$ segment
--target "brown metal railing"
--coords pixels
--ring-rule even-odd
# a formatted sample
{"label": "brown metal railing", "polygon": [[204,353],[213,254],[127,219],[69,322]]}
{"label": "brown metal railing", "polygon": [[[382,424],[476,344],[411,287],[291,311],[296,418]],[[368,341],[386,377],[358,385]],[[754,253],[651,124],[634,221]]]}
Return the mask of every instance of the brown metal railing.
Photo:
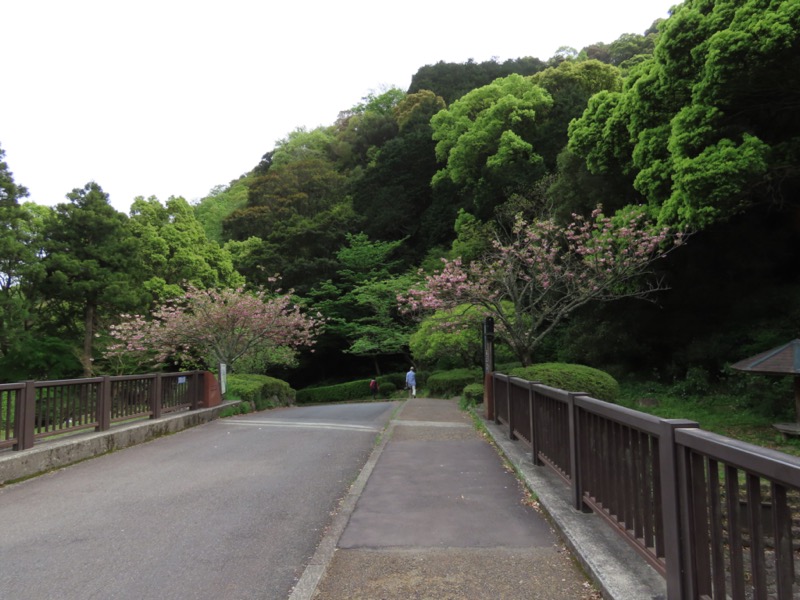
{"label": "brown metal railing", "polygon": [[17,430],[18,410],[17,412],[18,399],[26,387],[24,383],[16,383],[12,384],[0,384],[0,449],[14,446],[17,442],[16,434]]}
{"label": "brown metal railing", "polygon": [[496,373],[491,378],[491,418],[508,428],[509,437],[529,445],[533,464],[550,466],[571,488],[571,499],[576,510],[593,510],[618,532],[666,579],[669,600],[711,598],[787,600],[800,597],[795,585],[795,547],[800,537],[800,459],[700,430],[694,421],[663,419],[596,399]]}
{"label": "brown metal railing", "polygon": [[159,418],[162,414],[182,410],[198,409],[204,389],[202,371],[178,373],[88,378],[81,379],[0,384],[0,448],[29,449],[39,439],[91,429],[102,431],[108,430],[112,424],[138,418]]}

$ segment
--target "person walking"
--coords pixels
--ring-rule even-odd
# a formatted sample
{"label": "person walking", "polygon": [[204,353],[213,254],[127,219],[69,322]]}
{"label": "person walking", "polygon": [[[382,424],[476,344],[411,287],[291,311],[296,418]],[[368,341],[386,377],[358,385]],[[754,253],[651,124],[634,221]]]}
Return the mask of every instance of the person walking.
{"label": "person walking", "polygon": [[410,390],[412,399],[416,397],[416,376],[415,371],[413,365],[406,375],[406,387]]}

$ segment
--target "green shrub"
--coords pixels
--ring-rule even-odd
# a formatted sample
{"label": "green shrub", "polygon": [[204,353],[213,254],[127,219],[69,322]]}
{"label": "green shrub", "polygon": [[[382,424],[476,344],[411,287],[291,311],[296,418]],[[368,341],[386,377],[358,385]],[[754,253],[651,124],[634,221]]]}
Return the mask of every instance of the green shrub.
{"label": "green shrub", "polygon": [[509,373],[513,369],[522,367],[522,363],[518,361],[513,361],[515,362],[497,363],[495,365],[495,371],[502,373]]}
{"label": "green shrub", "polygon": [[395,389],[403,389],[405,385],[405,373],[390,373],[388,374],[382,375],[377,378],[379,385],[381,389],[387,384],[393,385]]}
{"label": "green shrub", "polygon": [[364,379],[339,384],[302,389],[297,392],[297,402],[303,404],[311,403],[334,402],[342,402],[369,398],[370,394],[369,383],[370,379]]}
{"label": "green shrub", "polygon": [[[429,392],[433,396],[442,396],[446,397],[460,394],[467,385],[474,383],[480,383],[483,379],[483,374],[481,369],[472,369],[463,368],[447,371],[433,372],[427,379],[426,386]],[[418,380],[418,388],[420,387]]]}
{"label": "green shrub", "polygon": [[278,406],[288,406],[294,403],[296,392],[284,381],[264,375],[252,374],[228,374],[227,379],[227,389],[226,393],[235,398],[252,403],[256,411],[260,411]]}
{"label": "green shrub", "polygon": [[484,396],[484,384],[472,383],[464,387],[462,392],[460,406],[464,408],[482,403]]}
{"label": "green shrub", "polygon": [[[392,383],[397,390],[402,390],[405,388],[406,372],[402,372],[400,373],[392,373],[379,376],[378,381],[381,386],[385,383]],[[424,387],[428,377],[428,373],[425,371],[415,371],[416,375],[417,388],[420,389]]]}
{"label": "green shrub", "polygon": [[583,365],[563,363],[544,363],[513,369],[508,374],[532,381],[536,381],[548,386],[572,392],[584,392],[595,398],[611,402],[615,400],[619,393],[619,384],[612,376],[602,371]]}
{"label": "green shrub", "polygon": [[396,392],[398,388],[391,382],[379,383],[379,397],[384,398],[389,398]]}

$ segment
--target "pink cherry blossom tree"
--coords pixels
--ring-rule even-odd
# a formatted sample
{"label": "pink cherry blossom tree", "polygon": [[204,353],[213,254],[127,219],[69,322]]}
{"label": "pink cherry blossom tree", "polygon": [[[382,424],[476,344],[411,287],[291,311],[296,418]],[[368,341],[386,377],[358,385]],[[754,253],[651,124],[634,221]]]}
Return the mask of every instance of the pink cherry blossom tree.
{"label": "pink cherry blossom tree", "polygon": [[450,309],[467,303],[495,320],[497,330],[524,365],[531,364],[535,350],[549,333],[575,310],[591,301],[607,301],[628,297],[645,297],[664,286],[658,281],[646,280],[653,264],[681,240],[680,234],[670,235],[667,229],[657,229],[648,221],[643,209],[631,208],[610,218],[603,215],[599,206],[588,219],[574,214],[574,221],[565,227],[558,226],[553,219],[540,219],[528,222],[518,215],[507,239],[494,239],[491,251],[483,258],[466,265],[459,259],[445,261],[441,270],[425,278],[425,282],[397,299],[405,311],[413,312]]}
{"label": "pink cherry blossom tree", "polygon": [[322,324],[322,319],[304,314],[299,306],[293,302],[290,294],[269,295],[264,291],[248,292],[242,289],[202,290],[190,286],[183,297],[167,301],[148,317],[140,315],[123,315],[120,323],[111,327],[109,333],[111,341],[103,354],[110,364],[161,365],[169,359],[181,361],[189,365],[204,362],[208,367],[224,362],[232,371],[238,359],[258,355],[273,364],[286,364],[291,362],[299,347],[311,347]]}

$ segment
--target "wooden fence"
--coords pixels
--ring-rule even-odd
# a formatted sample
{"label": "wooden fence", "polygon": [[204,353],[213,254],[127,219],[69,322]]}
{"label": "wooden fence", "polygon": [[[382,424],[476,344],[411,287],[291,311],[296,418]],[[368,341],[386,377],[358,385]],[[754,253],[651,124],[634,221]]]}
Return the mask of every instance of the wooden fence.
{"label": "wooden fence", "polygon": [[87,430],[106,431],[114,424],[140,418],[158,418],[166,413],[183,410],[192,410],[209,405],[207,378],[212,374],[202,371],[164,373],[128,376],[115,376],[53,381],[31,381],[0,385],[0,448],[29,449],[40,439]]}
{"label": "wooden fence", "polygon": [[668,600],[719,599],[788,600],[800,597],[795,578],[800,542],[800,458],[704,431],[693,421],[663,419],[588,397],[581,393],[572,393],[495,372],[488,380],[487,416],[507,428],[510,437],[530,446],[532,463],[553,469],[570,488],[574,509],[597,513],[666,578]]}

